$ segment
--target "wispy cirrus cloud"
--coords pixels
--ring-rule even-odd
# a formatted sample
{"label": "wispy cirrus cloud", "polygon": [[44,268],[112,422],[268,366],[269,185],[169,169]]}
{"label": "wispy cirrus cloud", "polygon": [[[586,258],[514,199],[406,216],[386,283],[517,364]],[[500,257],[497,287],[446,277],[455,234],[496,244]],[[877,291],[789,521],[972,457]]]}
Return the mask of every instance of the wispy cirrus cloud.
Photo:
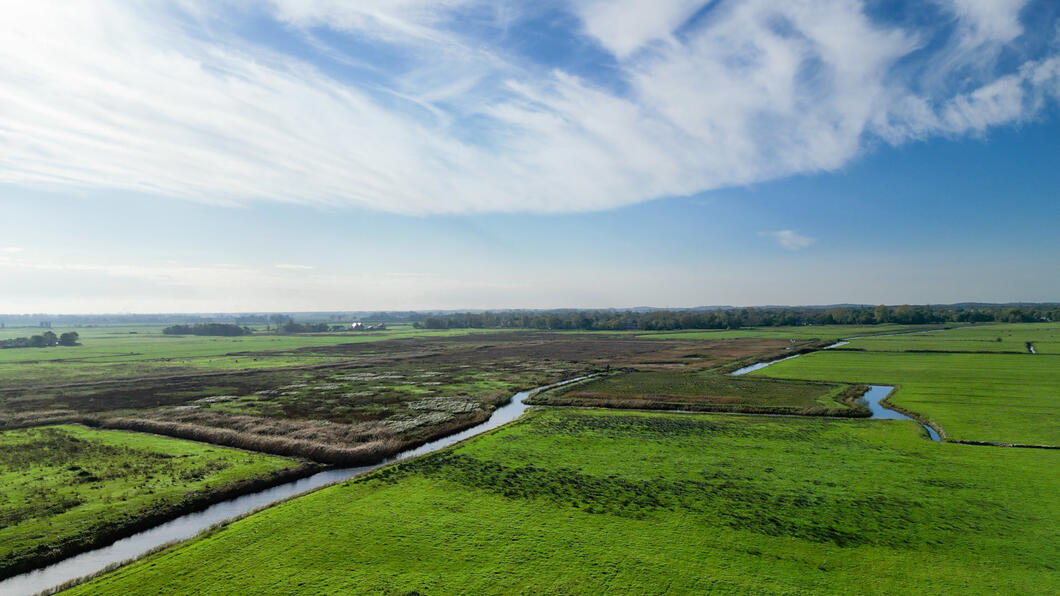
{"label": "wispy cirrus cloud", "polygon": [[275,264],[274,267],[278,269],[295,270],[311,270],[315,268],[314,266],[297,264],[288,264],[283,263],[279,264]]}
{"label": "wispy cirrus cloud", "polygon": [[[348,206],[415,214],[503,211],[587,211],[841,167],[878,139],[894,144],[937,135],[969,134],[1034,117],[1060,90],[1060,62],[1053,45],[1027,42],[1026,29],[1049,24],[1021,22],[1022,0],[937,0],[935,24],[891,22],[866,12],[862,2],[691,1],[554,2],[537,5],[479,0],[360,2],[274,0],[262,5],[233,1],[64,2],[3,2],[0,23],[0,184],[49,189],[120,189],[154,196],[227,204],[264,200],[320,206]],[[569,27],[559,34],[586,54],[558,58],[532,44],[541,11]],[[255,20],[270,22],[295,40],[245,35]]]}
{"label": "wispy cirrus cloud", "polygon": [[777,242],[780,247],[790,251],[797,251],[810,246],[816,242],[816,239],[800,234],[792,230],[780,230],[772,232],[760,232],[758,235],[772,238]]}
{"label": "wispy cirrus cloud", "polygon": [[23,253],[25,249],[21,247],[0,247],[0,253],[6,254],[10,255],[11,254]]}

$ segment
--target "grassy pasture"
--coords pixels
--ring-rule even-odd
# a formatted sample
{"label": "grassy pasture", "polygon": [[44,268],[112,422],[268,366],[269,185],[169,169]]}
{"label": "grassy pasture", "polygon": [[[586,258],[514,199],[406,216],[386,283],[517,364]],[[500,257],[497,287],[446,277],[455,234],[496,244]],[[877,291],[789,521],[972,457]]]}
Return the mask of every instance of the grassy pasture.
{"label": "grassy pasture", "polygon": [[916,351],[921,350],[944,351],[999,352],[1009,351],[1020,353],[1029,353],[1026,343],[1033,343],[1038,353],[1057,353],[1057,347],[1060,347],[1060,323],[1022,323],[1020,324],[995,324],[986,326],[964,327],[929,333],[904,335],[891,337],[868,337],[852,341],[847,347],[875,351]]}
{"label": "grassy pasture", "polygon": [[535,395],[530,402],[537,404],[653,409],[769,412],[814,414],[837,413],[849,413],[850,408],[837,399],[851,387],[845,384],[779,380],[731,376],[711,373],[631,372],[604,377]]}
{"label": "grassy pasture", "polygon": [[102,538],[149,518],[156,519],[184,510],[192,501],[204,502],[233,491],[240,483],[293,471],[300,464],[291,460],[143,434],[85,428],[78,426],[53,426],[0,432],[0,578],[21,567],[45,561],[95,544]]}
{"label": "grassy pasture", "polygon": [[329,593],[645,593],[850,594],[995,593],[1052,594],[1060,590],[1055,554],[1060,546],[1060,504],[1054,494],[1060,479],[1060,453],[926,442],[913,422],[670,414],[561,409],[540,411],[477,440],[273,507],[184,545],[171,548],[73,589],[72,594]]}
{"label": "grassy pasture", "polygon": [[1029,353],[1025,342],[1010,339],[999,342],[994,339],[957,339],[941,337],[932,337],[928,335],[912,335],[895,337],[867,338],[852,341],[843,349],[856,349],[872,351],[927,351],[954,352]]}
{"label": "grassy pasture", "polygon": [[879,325],[822,325],[765,327],[728,330],[685,331],[642,333],[637,337],[648,339],[726,339],[730,338],[791,339],[812,339],[837,340],[848,337],[906,332],[941,328],[943,325],[904,325],[883,324]]}
{"label": "grassy pasture", "polygon": [[764,377],[894,385],[900,387],[889,401],[941,425],[949,439],[1009,443],[1060,445],[1060,426],[1055,421],[1060,400],[1060,355],[878,352],[864,352],[831,350],[813,353],[774,364],[751,375]]}

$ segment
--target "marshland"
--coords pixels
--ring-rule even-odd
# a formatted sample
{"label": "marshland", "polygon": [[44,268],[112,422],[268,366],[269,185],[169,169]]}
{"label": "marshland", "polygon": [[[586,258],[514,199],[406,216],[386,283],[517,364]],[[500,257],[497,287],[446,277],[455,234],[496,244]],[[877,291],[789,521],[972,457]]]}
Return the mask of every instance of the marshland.
{"label": "marshland", "polygon": [[[331,468],[339,484],[288,499],[162,550],[93,579],[74,592],[192,593],[204,589],[311,592],[397,590],[446,593],[472,585],[642,592],[664,580],[678,592],[703,589],[844,591],[865,558],[887,562],[870,592],[886,593],[907,582],[965,591],[1021,591],[1054,577],[1046,553],[1058,542],[1047,521],[1057,519],[1057,438],[1050,433],[1057,356],[1002,349],[1026,341],[1047,347],[1060,332],[1056,324],[818,327],[820,338],[801,328],[751,328],[744,330],[577,332],[394,329],[374,336],[303,334],[235,338],[181,337],[172,345],[183,358],[226,361],[224,371],[182,362],[178,372],[162,349],[172,339],[153,326],[137,329],[138,357],[126,352],[129,332],[89,332],[84,341],[96,344],[82,359],[63,358],[67,373],[33,385],[17,375],[0,389],[4,448],[4,572],[10,586],[50,589],[54,572],[20,575],[204,507]],[[493,413],[520,391],[577,379],[524,396],[529,412],[479,437]],[[895,387],[882,404],[902,420],[879,420],[861,398],[872,383]],[[125,375],[81,376],[76,367],[118,366],[134,358]],[[1005,481],[1023,487],[1020,497],[996,483],[999,469],[1013,470]],[[989,563],[961,543],[995,544]],[[53,363],[54,352],[44,350],[16,362]],[[563,562],[571,555],[596,562],[575,572]],[[731,373],[755,361],[772,363],[744,376]],[[945,442],[931,443],[919,423],[939,432]],[[765,561],[785,561],[765,580]],[[241,340],[278,349],[244,350]],[[941,563],[929,568],[914,563],[925,558]],[[679,566],[654,567],[665,559],[682,562]],[[401,452],[400,462],[377,468]],[[102,570],[78,565],[86,575]]]}
{"label": "marshland", "polygon": [[1060,594],[1060,11],[1059,0],[558,0],[144,0],[0,1],[0,596],[447,594],[1048,595]]}

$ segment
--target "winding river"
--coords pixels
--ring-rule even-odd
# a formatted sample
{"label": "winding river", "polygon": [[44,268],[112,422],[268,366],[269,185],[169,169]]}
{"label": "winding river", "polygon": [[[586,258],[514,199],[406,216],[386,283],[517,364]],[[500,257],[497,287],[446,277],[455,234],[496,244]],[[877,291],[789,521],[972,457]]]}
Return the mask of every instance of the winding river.
{"label": "winding river", "polygon": [[922,426],[927,432],[932,441],[940,442],[941,439],[937,431],[931,427],[905,414],[892,409],[881,402],[889,396],[894,389],[894,386],[880,385],[870,385],[868,390],[859,400],[871,410],[873,419],[889,419],[912,420]]}
{"label": "winding river", "polygon": [[[326,470],[298,480],[215,504],[201,511],[184,515],[152,528],[117,541],[110,545],[67,558],[54,564],[0,581],[0,596],[28,596],[50,589],[66,582],[98,572],[109,566],[133,559],[164,545],[189,539],[217,524],[246,514],[269,505],[327,485],[350,479],[389,464],[436,451],[503,425],[520,417],[528,407],[524,402],[529,396],[537,392],[579,381],[587,377],[576,378],[516,393],[508,404],[496,409],[488,420],[470,428],[402,452],[374,465]],[[898,419],[913,420],[925,428],[933,441],[940,441],[938,433],[930,427],[881,403],[895,387],[883,385],[872,385],[860,399],[871,410],[873,419]],[[762,369],[772,364],[800,356],[793,355],[740,368],[730,373],[738,376]],[[829,349],[845,345],[849,341],[839,341],[824,348]]]}
{"label": "winding river", "polygon": [[0,596],[26,596],[36,594],[72,580],[101,571],[109,566],[141,556],[151,550],[170,543],[191,538],[216,524],[248,513],[276,502],[331,484],[355,477],[392,463],[433,452],[513,421],[522,415],[528,406],[524,401],[533,393],[583,380],[587,377],[580,377],[514,394],[509,403],[495,410],[488,420],[472,427],[425,444],[396,454],[377,464],[357,467],[326,470],[310,476],[261,491],[217,503],[201,511],[181,516],[170,521],[117,541],[110,545],[73,556],[48,566],[0,581]]}
{"label": "winding river", "polygon": [[[921,425],[927,432],[932,441],[940,442],[941,438],[935,429],[903,413],[890,408],[882,402],[888,397],[895,388],[888,385],[870,385],[868,390],[858,400],[869,409],[871,413],[870,419],[888,419],[911,420]],[[798,357],[803,354],[795,354],[789,356],[765,362],[757,363],[734,370],[730,374],[736,376],[741,376],[759,370],[776,363]],[[827,350],[848,344],[850,341],[839,341],[823,348]]]}

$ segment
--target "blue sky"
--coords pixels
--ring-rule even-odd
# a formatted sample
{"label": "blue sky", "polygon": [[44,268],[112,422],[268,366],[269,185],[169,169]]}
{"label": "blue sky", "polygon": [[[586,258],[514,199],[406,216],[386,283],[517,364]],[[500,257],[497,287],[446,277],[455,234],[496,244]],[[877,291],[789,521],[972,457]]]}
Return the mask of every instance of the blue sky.
{"label": "blue sky", "polygon": [[945,0],[926,2],[588,1],[518,2],[277,0],[263,3],[179,1],[6,5],[0,38],[0,312],[130,312],[592,307],[1060,300],[1060,172],[1060,5],[1047,1]]}

